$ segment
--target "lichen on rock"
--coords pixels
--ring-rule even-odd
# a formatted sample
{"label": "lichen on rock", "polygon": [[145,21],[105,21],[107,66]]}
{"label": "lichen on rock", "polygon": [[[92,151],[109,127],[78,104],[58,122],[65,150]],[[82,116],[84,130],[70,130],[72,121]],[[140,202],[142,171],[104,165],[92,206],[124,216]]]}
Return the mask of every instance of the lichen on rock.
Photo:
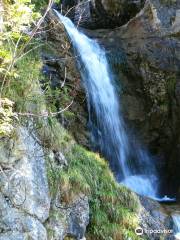
{"label": "lichen on rock", "polygon": [[[31,135],[26,128],[20,127],[14,130],[14,135],[7,138],[5,144],[0,148],[0,164],[1,168],[0,177],[0,204],[1,208],[0,231],[0,239],[39,239],[46,240],[47,238],[45,229],[43,223],[48,217],[49,213],[50,203],[48,186],[45,167],[44,154],[41,146],[34,140],[34,136]],[[2,140],[0,145],[2,146]]]}
{"label": "lichen on rock", "polygon": [[12,133],[14,128],[12,124],[13,120],[14,116],[15,118],[15,113],[13,113],[13,108],[14,102],[13,102],[6,98],[0,98],[0,137],[10,136]]}

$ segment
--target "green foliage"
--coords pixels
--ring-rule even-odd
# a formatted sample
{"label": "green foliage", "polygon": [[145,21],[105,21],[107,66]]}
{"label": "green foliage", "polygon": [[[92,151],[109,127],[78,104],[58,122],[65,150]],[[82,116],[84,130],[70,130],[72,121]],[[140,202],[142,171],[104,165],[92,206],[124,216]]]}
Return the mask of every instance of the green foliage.
{"label": "green foliage", "polygon": [[57,119],[52,117],[49,117],[46,119],[41,118],[35,119],[35,125],[34,127],[36,128],[40,138],[43,146],[49,150],[56,151],[64,150],[63,151],[64,153],[68,152],[70,148],[74,145],[74,141],[73,139],[67,132],[59,123]]}
{"label": "green foliage", "polygon": [[[36,11],[40,11],[44,9],[48,4],[49,0],[40,0],[42,1],[36,0],[32,0],[31,3],[34,4],[35,8]],[[60,2],[60,0],[54,0],[54,4],[55,3],[59,4]]]}
{"label": "green foliage", "polygon": [[12,133],[14,129],[13,124],[13,119],[15,116],[12,109],[14,103],[8,99],[6,98],[2,99],[1,97],[0,99],[0,137],[10,136]]}
{"label": "green foliage", "polygon": [[[39,57],[39,53],[34,51],[25,56],[18,61],[15,66],[16,72],[16,76],[11,79],[11,83],[10,87],[5,87],[4,91],[6,95],[16,103],[16,109],[18,112],[27,111],[34,107],[34,112],[37,112],[40,110],[38,106],[39,106],[43,105],[44,99],[44,98],[41,93],[40,90],[39,82],[42,77],[41,71],[42,65],[42,63]],[[35,110],[36,107],[36,111]]]}
{"label": "green foliage", "polygon": [[23,31],[27,30],[27,27],[30,27],[32,23],[40,17],[40,15],[38,12],[34,12],[34,6],[32,5],[30,0],[17,0],[13,2],[13,3],[5,5],[5,15],[4,13],[5,19],[4,24],[7,32],[10,34],[16,32],[14,33],[19,33]]}
{"label": "green foliage", "polygon": [[33,0],[31,1],[33,5],[34,4],[36,12],[37,11],[39,11],[43,9],[44,8],[46,7],[44,6],[48,6],[47,5],[49,1],[50,0],[40,0],[42,1],[36,0]]}
{"label": "green foliage", "polygon": [[87,239],[113,240],[128,239],[130,237],[134,240],[138,239],[133,231],[138,225],[136,214],[139,204],[137,197],[131,192],[124,187],[117,184],[112,174],[109,169],[108,164],[97,154],[88,151],[77,145],[73,145],[71,149],[66,155],[69,164],[67,169],[59,169],[56,167],[48,166],[48,173],[51,189],[51,193],[55,194],[59,188],[61,192],[61,203],[66,205],[70,203],[75,196],[81,193],[85,194],[89,197],[90,209],[90,224],[87,231]]}
{"label": "green foliage", "polygon": [[54,111],[57,111],[56,107],[54,106],[58,105],[62,107],[62,108],[67,106],[72,101],[73,97],[72,97],[70,92],[70,88],[66,86],[61,87],[63,88],[57,87],[55,87],[55,88],[51,86],[51,80],[46,78],[44,79],[45,83],[41,85],[44,90],[44,92],[46,96],[46,100],[48,101],[48,105],[51,105],[52,109],[54,109]]}
{"label": "green foliage", "polygon": [[39,18],[41,15],[37,12],[34,11],[34,7],[29,0],[19,0],[15,1],[4,1],[3,8],[4,6],[3,25],[3,32],[0,33],[0,74],[1,92],[1,96],[6,94],[3,91],[6,86],[10,87],[10,82],[17,77],[18,74],[16,70],[16,64],[29,50],[34,48],[37,43],[33,44],[28,44],[30,39],[30,35],[29,34],[34,24]]}

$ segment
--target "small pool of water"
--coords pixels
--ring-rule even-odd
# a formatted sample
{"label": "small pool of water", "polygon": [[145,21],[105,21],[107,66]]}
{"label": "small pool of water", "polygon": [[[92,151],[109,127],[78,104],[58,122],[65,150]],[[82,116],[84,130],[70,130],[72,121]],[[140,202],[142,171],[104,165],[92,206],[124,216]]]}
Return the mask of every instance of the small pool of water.
{"label": "small pool of water", "polygon": [[161,203],[176,203],[176,198],[172,198],[165,195],[165,196],[161,198],[157,198],[153,199]]}

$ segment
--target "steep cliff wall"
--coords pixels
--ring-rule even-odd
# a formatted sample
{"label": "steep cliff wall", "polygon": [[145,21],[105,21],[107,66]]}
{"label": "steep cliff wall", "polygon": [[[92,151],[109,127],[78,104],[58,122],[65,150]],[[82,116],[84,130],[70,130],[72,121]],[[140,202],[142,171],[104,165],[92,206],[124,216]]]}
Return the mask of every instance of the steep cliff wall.
{"label": "steep cliff wall", "polygon": [[[133,17],[124,25],[120,22],[118,26],[112,21],[111,22],[115,28],[114,30],[103,30],[101,25],[96,25],[96,30],[81,29],[90,36],[96,39],[106,49],[108,59],[114,73],[117,84],[117,89],[119,89],[120,101],[122,101],[124,115],[129,125],[130,132],[138,137],[142,143],[144,143],[156,157],[155,163],[160,171],[169,173],[165,176],[166,186],[171,194],[179,188],[178,172],[180,168],[179,155],[180,134],[178,129],[180,117],[179,104],[179,95],[180,43],[179,36],[180,30],[179,25],[180,19],[179,17],[180,5],[179,1],[171,1],[147,0],[143,7],[143,3],[138,5],[137,15]],[[113,11],[113,7],[117,1],[110,1],[102,1],[103,7],[111,14],[115,17],[117,8]],[[127,9],[126,6],[120,4],[122,12],[118,16],[123,16]],[[106,20],[105,16],[101,15],[101,21]],[[88,24],[84,23],[83,27],[88,28]],[[92,14],[88,19],[94,19]],[[133,3],[127,0],[127,4]],[[166,185],[171,182],[170,186]],[[77,10],[79,6],[77,3]]]}
{"label": "steep cliff wall", "polygon": [[180,31],[179,18],[180,5],[179,1],[146,1],[145,5],[138,15],[129,21],[126,25],[104,35],[106,40],[102,41],[110,52],[111,46],[117,46],[117,50],[115,54],[110,55],[110,60],[119,78],[122,89],[121,96],[124,107],[125,116],[132,127],[138,129],[139,136],[150,148],[152,152],[158,156],[157,165],[165,164],[165,172],[169,171],[168,180],[178,187],[179,187],[178,173],[180,168],[179,155],[179,139],[180,135],[179,128],[180,113],[179,108],[179,93],[180,45],[179,35]]}

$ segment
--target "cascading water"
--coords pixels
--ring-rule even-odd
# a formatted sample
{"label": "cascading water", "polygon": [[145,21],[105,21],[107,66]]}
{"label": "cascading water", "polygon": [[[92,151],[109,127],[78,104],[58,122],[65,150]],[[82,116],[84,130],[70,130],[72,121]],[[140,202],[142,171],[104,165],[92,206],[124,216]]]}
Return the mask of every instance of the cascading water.
{"label": "cascading water", "polygon": [[79,66],[88,101],[89,115],[89,126],[91,129],[92,138],[96,143],[96,145],[101,152],[109,161],[111,167],[118,181],[125,185],[136,192],[142,195],[148,196],[157,200],[157,181],[156,172],[146,151],[144,150],[129,137],[126,128],[121,112],[119,101],[113,82],[107,62],[105,53],[99,46],[95,40],[90,39],[78,30],[71,21],[71,20],[55,11],[65,27],[71,40],[78,58]]}
{"label": "cascading water", "polygon": [[175,214],[175,215],[172,216],[174,224],[174,228],[175,236],[177,240],[180,240],[180,215]]}

